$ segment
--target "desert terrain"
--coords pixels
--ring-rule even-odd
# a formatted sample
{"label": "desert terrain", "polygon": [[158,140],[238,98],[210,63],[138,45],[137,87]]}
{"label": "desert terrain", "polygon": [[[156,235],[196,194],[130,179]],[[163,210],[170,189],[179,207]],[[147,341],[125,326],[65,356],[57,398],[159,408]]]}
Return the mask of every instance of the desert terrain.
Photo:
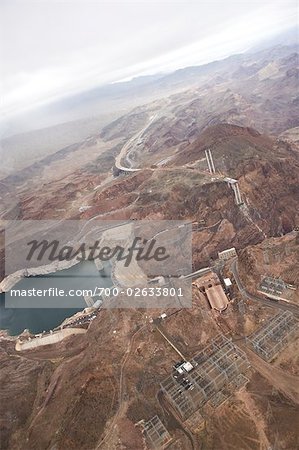
{"label": "desert terrain", "polygon": [[[1,448],[14,450],[129,449],[166,448],[170,450],[295,450],[299,448],[299,363],[298,354],[299,274],[298,270],[299,240],[298,54],[291,44],[234,56],[203,66],[185,69],[157,79],[151,79],[142,87],[143,99],[129,106],[127,97],[120,102],[109,121],[106,117],[96,130],[94,120],[71,140],[68,136],[59,150],[47,144],[44,150],[35,153],[13,173],[3,171],[0,191],[3,201],[1,212],[1,228],[15,220],[68,219],[88,220],[184,220],[193,223],[192,240],[192,307],[179,309],[96,309],[94,320],[77,326],[87,332],[70,336],[55,344],[24,351],[16,351],[16,340],[31,338],[30,330],[18,336],[11,336],[3,329],[0,336],[0,358]],[[228,305],[222,312],[211,307],[198,271],[207,267],[216,274],[228,300]],[[198,387],[201,364],[215,364],[213,370],[221,372],[219,386],[210,375],[215,390],[200,403],[192,397]],[[278,279],[291,286],[287,299],[272,300],[261,287],[264,277]],[[254,343],[260,330],[265,330],[273,349],[278,339],[282,343],[274,354],[263,358]],[[171,376],[180,398],[184,397],[193,404],[191,414],[184,415],[163,383]],[[150,438],[149,425],[156,415],[165,431],[165,441],[159,437],[153,442]],[[227,352],[224,363],[233,365],[242,360],[233,375],[222,381],[221,352]],[[192,369],[184,369],[187,380],[176,381],[181,361],[190,362]],[[218,338],[224,342],[212,351],[207,350],[203,363],[199,358]],[[233,247],[237,254],[222,261],[220,253]],[[215,170],[209,170],[206,151],[211,150]],[[233,186],[237,181],[242,201],[237,203]],[[5,146],[16,145],[17,140],[7,138]],[[232,281],[229,289],[224,283],[225,278]],[[6,276],[2,263],[1,280]],[[4,253],[2,240],[1,257],[3,263]],[[270,329],[276,319],[278,326]]]}

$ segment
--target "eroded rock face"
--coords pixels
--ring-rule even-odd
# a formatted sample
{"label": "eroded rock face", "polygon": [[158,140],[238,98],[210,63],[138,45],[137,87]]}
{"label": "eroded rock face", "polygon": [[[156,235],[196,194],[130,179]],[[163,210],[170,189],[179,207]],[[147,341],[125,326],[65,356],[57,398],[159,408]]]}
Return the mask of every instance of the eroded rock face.
{"label": "eroded rock face", "polygon": [[53,371],[53,365],[50,361],[36,360],[32,360],[11,355],[14,343],[2,339],[0,351],[0,356],[1,372],[0,376],[1,388],[1,448],[22,448],[19,439],[25,438],[22,435],[22,430],[27,429],[32,419],[32,412],[37,410],[37,405],[45,396]]}
{"label": "eroded rock face", "polygon": [[[222,124],[207,128],[199,138],[189,145],[177,151],[169,163],[159,168],[144,169],[135,174],[113,178],[109,171],[100,175],[90,170],[90,164],[60,180],[49,182],[44,190],[23,188],[20,194],[20,217],[24,219],[60,218],[82,218],[87,219],[97,216],[104,219],[185,219],[194,221],[205,220],[206,229],[194,236],[196,245],[194,255],[196,267],[203,260],[215,255],[227,245],[242,249],[247,245],[259,242],[266,236],[274,236],[286,233],[293,229],[298,220],[299,200],[299,154],[292,144],[279,141],[259,133],[255,130],[234,125]],[[216,167],[230,176],[238,179],[242,197],[247,205],[248,214],[251,220],[235,204],[232,190],[221,180],[213,180],[206,174],[205,148],[211,148]],[[88,209],[79,212],[81,204],[88,205]],[[103,181],[103,186],[93,190]],[[190,164],[195,166],[195,170],[190,169]]]}
{"label": "eroded rock face", "polygon": [[[299,178],[298,155],[293,149],[250,129],[224,124],[209,128],[198,142],[179,150],[168,166],[141,170],[136,174],[112,179],[101,187],[96,186],[113,175],[107,171],[99,175],[84,167],[62,179],[48,182],[45,189],[23,187],[21,191],[21,217],[25,219],[52,218],[91,218],[97,215],[107,219],[185,219],[204,223],[193,235],[193,264],[195,269],[208,265],[217,252],[233,246],[238,249],[240,257],[240,273],[249,289],[253,289],[260,277],[263,251],[261,244],[265,236],[285,234],[298,223],[299,198],[298,193]],[[99,435],[111,435],[111,421],[115,418],[115,435],[127,443],[126,429],[130,431],[128,445],[142,442],[142,437],[133,424],[147,413],[158,414],[155,396],[159,388],[159,381],[168,373],[174,358],[172,351],[163,347],[149,324],[145,334],[137,333],[142,324],[140,311],[112,311],[105,310],[94,322],[85,336],[71,338],[54,348],[48,348],[19,357],[12,355],[14,343],[5,338],[0,343],[4,383],[9,374],[14,373],[10,389],[2,391],[0,402],[5,405],[3,412],[4,448],[21,449],[24,442],[32,450],[43,448],[94,448],[99,442]],[[222,180],[211,180],[204,168],[191,170],[187,165],[202,159],[207,145],[211,146],[215,162],[226,156],[226,169],[229,175],[238,179],[242,196],[248,209],[236,206],[231,188]],[[199,307],[192,317],[183,316],[179,328],[174,322],[172,331],[179,344],[189,337],[195,349],[203,335],[217,333],[212,322],[205,329],[197,324],[204,322]],[[132,345],[133,356],[126,368],[126,390],[121,402],[119,382],[127,350]],[[141,397],[144,384],[151,393],[136,401],[135,385]],[[283,276],[291,280],[291,264],[284,268]],[[28,402],[22,401],[21,392],[28,392]],[[79,208],[83,204],[90,208],[80,213]],[[108,440],[111,449],[118,444]],[[179,335],[178,329],[183,329],[184,336]],[[139,337],[132,341],[136,332]]]}
{"label": "eroded rock face", "polygon": [[[79,447],[87,450],[96,447],[108,421],[118,410],[119,383],[112,381],[115,377],[119,378],[123,357],[130,342],[131,333],[139,313],[133,312],[127,314],[123,311],[115,310],[112,318],[110,310],[103,310],[100,321],[88,331],[88,339],[84,336],[66,339],[55,346],[44,347],[14,357],[13,342],[2,339],[0,343],[1,381],[1,428],[2,448],[24,449],[24,441],[29,449],[37,449],[49,447],[75,449]],[[140,431],[133,432],[134,424],[122,414],[119,420],[127,422],[127,427],[132,427],[132,439],[137,442],[143,439]],[[133,373],[137,373],[133,364],[128,370]],[[114,335],[111,330],[118,330]],[[128,385],[131,389],[131,380]],[[126,430],[121,431],[122,436]]]}

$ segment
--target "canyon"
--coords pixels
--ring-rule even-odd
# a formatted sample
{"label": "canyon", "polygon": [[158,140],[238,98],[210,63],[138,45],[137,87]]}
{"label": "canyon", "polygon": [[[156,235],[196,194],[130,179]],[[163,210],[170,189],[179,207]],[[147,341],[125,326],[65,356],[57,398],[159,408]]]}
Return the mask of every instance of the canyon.
{"label": "canyon", "polygon": [[[246,345],[246,338],[274,316],[278,308],[258,298],[257,287],[263,275],[281,277],[298,288],[299,150],[296,129],[299,125],[298,76],[298,56],[294,46],[277,46],[270,49],[235,56],[204,66],[176,72],[163,78],[151,80],[148,89],[155,87],[155,95],[102,126],[96,133],[39,159],[2,178],[0,190],[3,199],[9,193],[11,200],[1,209],[1,259],[4,263],[3,228],[17,220],[85,220],[92,225],[93,221],[184,220],[197,224],[192,233],[192,270],[212,267],[233,283],[227,310],[219,314],[209,307],[203,291],[192,285],[192,308],[173,309],[100,309],[84,333],[70,336],[53,345],[16,352],[15,339],[3,330],[0,336],[0,373],[2,414],[0,424],[2,449],[92,449],[147,448],[142,423],[158,415],[171,436],[170,449],[264,449],[268,447],[296,450],[298,441],[298,338],[270,363],[259,358]],[[217,408],[207,405],[200,412],[204,418],[204,427],[197,430],[183,421],[161,393],[161,383],[179,360],[178,352],[190,360],[220,333],[224,334],[247,355],[251,366],[246,376],[249,382]],[[238,271],[244,287],[253,298],[245,298],[234,279],[232,260],[219,265],[218,252],[235,247],[238,257]],[[237,180],[243,204],[237,204],[227,177]],[[114,167],[117,157],[125,164],[137,172],[122,173]],[[207,148],[211,151],[216,171],[210,174],[205,155]],[[265,250],[271,248],[276,256],[264,263]],[[2,281],[1,288],[6,290],[8,280]],[[2,263],[1,280],[6,277]]]}

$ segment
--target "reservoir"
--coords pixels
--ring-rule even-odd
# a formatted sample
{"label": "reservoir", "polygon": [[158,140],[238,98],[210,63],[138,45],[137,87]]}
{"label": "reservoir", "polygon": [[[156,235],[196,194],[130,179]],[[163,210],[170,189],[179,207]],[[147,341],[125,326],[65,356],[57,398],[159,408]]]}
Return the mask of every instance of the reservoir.
{"label": "reservoir", "polygon": [[[0,330],[6,329],[12,335],[19,335],[24,329],[28,329],[33,333],[37,333],[50,330],[60,325],[62,321],[88,306],[85,302],[83,296],[66,297],[44,296],[36,298],[32,298],[20,296],[6,298],[10,306],[13,302],[13,307],[5,308],[5,297],[7,294],[2,293],[0,300]],[[12,289],[24,290],[33,289],[46,289],[53,288],[53,292],[58,289],[63,289],[66,293],[70,290],[93,289],[98,286],[103,288],[112,286],[110,265],[105,265],[104,269],[99,272],[94,263],[90,261],[84,261],[68,269],[63,270],[50,274],[25,278],[15,285]],[[32,301],[39,302],[40,306],[32,308],[30,305]]]}

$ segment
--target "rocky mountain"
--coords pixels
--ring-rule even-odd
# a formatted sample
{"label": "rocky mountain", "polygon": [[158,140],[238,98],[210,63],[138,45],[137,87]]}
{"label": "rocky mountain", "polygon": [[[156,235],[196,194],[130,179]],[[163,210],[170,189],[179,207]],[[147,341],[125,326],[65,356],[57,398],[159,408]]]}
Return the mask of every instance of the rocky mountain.
{"label": "rocky mountain", "polygon": [[[1,414],[0,420],[1,448],[10,450],[143,449],[147,446],[143,430],[144,422],[158,415],[171,436],[170,449],[243,449],[280,448],[294,450],[298,447],[298,380],[299,368],[295,341],[270,363],[257,356],[246,344],[245,337],[267,323],[278,311],[263,299],[253,299],[238,288],[232,272],[232,261],[219,264],[218,252],[235,246],[239,256],[239,271],[246,288],[254,295],[264,268],[264,254],[271,247],[277,260],[266,267],[268,275],[282,276],[290,283],[298,284],[298,237],[295,231],[299,224],[299,151],[297,137],[299,111],[297,54],[293,45],[277,45],[198,67],[188,68],[171,74],[140,80],[135,85],[152,100],[144,105],[139,98],[137,107],[117,118],[92,135],[41,158],[3,179],[0,188],[0,195],[4,200],[1,212],[1,226],[14,219],[103,219],[188,220],[197,223],[192,233],[193,269],[211,266],[222,276],[233,279],[228,309],[220,313],[210,308],[202,289],[192,286],[192,308],[169,310],[163,320],[160,309],[98,309],[85,334],[74,335],[55,344],[17,352],[15,346],[16,338],[0,331],[0,392]],[[162,393],[160,383],[174,371],[174,365],[183,357],[188,362],[220,333],[245,352],[251,364],[241,389],[221,391],[225,399],[218,408],[210,400],[192,422],[183,421]],[[237,180],[242,201],[237,203],[229,179]],[[210,149],[216,173],[209,173],[205,154]],[[115,88],[120,96],[132,88],[130,84]],[[34,337],[26,330],[20,338]],[[118,156],[123,168],[115,167]],[[86,99],[93,104],[92,96],[86,93]],[[1,258],[4,262],[2,239]]]}
{"label": "rocky mountain", "polygon": [[[16,120],[17,125],[2,124],[0,155],[5,155],[6,163],[1,169],[0,174],[2,178],[9,174],[28,166],[59,150],[64,146],[75,143],[87,138],[103,128],[102,137],[106,140],[121,135],[125,138],[138,129],[140,123],[152,114],[157,113],[160,118],[151,126],[151,132],[144,138],[144,148],[149,152],[156,152],[166,148],[174,149],[179,143],[191,141],[197,137],[205,127],[222,122],[252,127],[262,132],[276,134],[297,126],[299,113],[298,98],[298,50],[296,41],[292,39],[285,46],[282,39],[265,48],[236,55],[200,66],[184,68],[169,74],[158,74],[154,76],[138,77],[128,82],[117,83],[88,91],[46,106],[45,111],[28,112],[25,117]],[[37,130],[28,132],[31,122]]]}
{"label": "rocky mountain", "polygon": [[[41,172],[31,173],[32,179],[30,194],[25,190],[20,194],[19,209],[19,217],[24,219],[57,218],[61,217],[89,219],[94,216],[106,219],[184,219],[195,221],[204,220],[206,227],[195,237],[194,264],[198,267],[207,263],[210,257],[215,257],[219,251],[229,246],[240,248],[259,242],[266,236],[276,236],[290,231],[298,224],[299,198],[299,153],[295,144],[270,137],[253,129],[227,124],[219,124],[207,128],[193,143],[182,145],[168,162],[161,166],[154,165],[125,177],[111,178],[113,159],[107,159],[107,165],[103,165],[107,154],[103,153],[97,170],[89,163],[66,176],[48,182],[41,193],[38,182]],[[247,206],[241,208],[236,205],[233,192],[224,180],[225,176],[237,179],[243,200]],[[213,177],[208,173],[205,152],[207,148],[211,149],[217,174]],[[83,212],[78,211],[81,205],[89,205],[88,209]],[[103,182],[103,187],[94,189]],[[160,155],[156,155],[156,163]],[[55,159],[52,164],[56,165]]]}
{"label": "rocky mountain", "polygon": [[[192,142],[209,126],[220,123],[228,123],[255,128],[260,132],[276,135],[298,125],[299,108],[298,97],[298,54],[295,47],[283,46],[262,51],[255,54],[241,55],[211,64],[211,67],[188,69],[187,73],[192,74],[193,86],[183,92],[170,96],[167,101],[156,101],[144,107],[140,107],[109,125],[102,132],[102,137],[107,140],[128,132],[134,134],[140,127],[140,123],[136,124],[136,114],[145,125],[151,114],[157,114],[157,118],[142,136],[142,155],[138,149],[132,152],[132,158],[137,161],[144,158],[144,154],[161,153],[164,157],[167,148],[172,155],[180,145]],[[174,76],[184,79],[183,75],[179,73]]]}

